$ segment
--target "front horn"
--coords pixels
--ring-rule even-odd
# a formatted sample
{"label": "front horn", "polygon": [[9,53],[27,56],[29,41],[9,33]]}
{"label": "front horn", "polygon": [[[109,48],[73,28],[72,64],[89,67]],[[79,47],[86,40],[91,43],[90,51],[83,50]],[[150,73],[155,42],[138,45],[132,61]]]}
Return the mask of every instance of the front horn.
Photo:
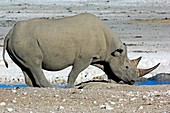
{"label": "front horn", "polygon": [[139,63],[142,57],[139,57],[139,58],[131,60],[130,61],[133,65],[137,67],[137,66]]}
{"label": "front horn", "polygon": [[139,71],[139,77],[141,77],[149,73],[155,69],[161,64],[159,62],[158,64],[151,68],[147,69],[138,69]]}

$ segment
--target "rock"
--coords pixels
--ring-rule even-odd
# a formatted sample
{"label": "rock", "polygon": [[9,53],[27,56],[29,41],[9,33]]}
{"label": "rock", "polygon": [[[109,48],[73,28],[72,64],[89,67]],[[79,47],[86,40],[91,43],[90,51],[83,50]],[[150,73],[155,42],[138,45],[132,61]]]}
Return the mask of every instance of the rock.
{"label": "rock", "polygon": [[102,105],[100,105],[101,110],[102,109],[113,110],[113,106],[112,108],[108,103],[102,103]]}
{"label": "rock", "polygon": [[103,105],[100,105],[101,110],[102,109],[106,109],[106,105],[105,104],[101,104]]}
{"label": "rock", "polygon": [[54,97],[59,97],[59,95],[54,95]]}
{"label": "rock", "polygon": [[64,109],[64,107],[62,106],[60,106],[56,109],[59,111]]}
{"label": "rock", "polygon": [[12,103],[16,103],[17,101],[16,100],[12,100]]}
{"label": "rock", "polygon": [[143,77],[139,77],[141,78],[138,78],[134,81],[137,82],[143,82],[147,81],[147,78]]}
{"label": "rock", "polygon": [[144,109],[143,108],[143,106],[141,106],[137,109],[140,110]]}
{"label": "rock", "polygon": [[95,101],[92,103],[96,105],[98,103]]}
{"label": "rock", "polygon": [[131,98],[130,101],[133,101],[137,99],[138,98],[133,97],[135,98]]}
{"label": "rock", "polygon": [[121,102],[125,99],[120,98],[118,101]]}
{"label": "rock", "polygon": [[11,112],[15,109],[11,108],[7,108],[8,113],[9,112]]}
{"label": "rock", "polygon": [[27,95],[27,92],[24,92],[23,95]]}
{"label": "rock", "polygon": [[150,78],[147,79],[152,80],[160,82],[170,82],[170,73],[161,73],[159,74],[158,74]]}
{"label": "rock", "polygon": [[109,102],[110,104],[115,105],[117,103],[110,101]]}
{"label": "rock", "polygon": [[13,94],[14,93],[16,93],[18,92],[14,89],[12,89]]}
{"label": "rock", "polygon": [[7,104],[5,102],[1,102],[0,105],[1,106],[5,106]]}

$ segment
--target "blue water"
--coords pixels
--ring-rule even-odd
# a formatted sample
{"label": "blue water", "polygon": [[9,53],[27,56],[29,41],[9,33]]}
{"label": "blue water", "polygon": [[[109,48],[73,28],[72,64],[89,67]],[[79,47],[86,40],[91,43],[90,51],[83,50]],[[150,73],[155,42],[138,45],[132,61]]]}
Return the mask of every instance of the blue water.
{"label": "blue water", "polygon": [[[28,88],[29,86],[25,84],[0,84],[0,88]],[[56,88],[66,88],[66,85],[55,85]]]}
{"label": "blue water", "polygon": [[148,80],[144,82],[137,82],[133,85],[161,85],[170,84],[170,80],[169,82],[163,82],[151,80]]}
{"label": "blue water", "polygon": [[[144,82],[137,82],[134,84],[135,86],[148,85],[161,85],[170,84],[170,82],[161,82],[150,80],[148,80]],[[29,86],[25,84],[0,84],[0,88],[28,88]],[[55,85],[57,89],[58,88],[66,88],[66,85]]]}
{"label": "blue water", "polygon": [[0,84],[0,88],[25,88],[30,87],[28,85],[24,84]]}

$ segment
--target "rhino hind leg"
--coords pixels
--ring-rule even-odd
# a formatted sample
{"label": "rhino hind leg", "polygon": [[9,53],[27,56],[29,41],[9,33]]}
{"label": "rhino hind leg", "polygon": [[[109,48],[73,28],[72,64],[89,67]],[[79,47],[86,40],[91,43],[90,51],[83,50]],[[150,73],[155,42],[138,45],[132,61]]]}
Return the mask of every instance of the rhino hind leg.
{"label": "rhino hind leg", "polygon": [[92,60],[90,59],[80,59],[76,61],[73,65],[73,67],[70,73],[69,74],[67,82],[68,84],[67,83],[67,88],[71,88],[74,87],[74,83],[79,73],[85,69],[89,66]]}
{"label": "rhino hind leg", "polygon": [[36,83],[38,83],[39,87],[52,87],[54,86],[50,84],[46,78],[41,68],[36,66],[34,66],[34,67],[30,69],[33,76],[34,76]]}
{"label": "rhino hind leg", "polygon": [[34,57],[29,57],[29,59],[28,57],[26,61],[25,59],[25,63],[27,64],[27,69],[24,71],[23,71],[25,78],[26,85],[27,83],[29,86],[38,87],[53,87],[48,81],[45,76],[43,72],[41,67],[42,61],[43,60],[39,57],[40,58]]}
{"label": "rhino hind leg", "polygon": [[24,75],[25,79],[25,82],[28,86],[33,87],[35,86],[34,82],[31,80],[26,71],[22,71]]}
{"label": "rhino hind leg", "polygon": [[45,77],[41,68],[38,69],[37,66],[33,66],[29,65],[29,68],[27,68],[23,66],[22,65],[21,69],[24,75],[26,84],[31,87],[53,87],[47,80]]}
{"label": "rhino hind leg", "polygon": [[23,66],[21,68],[25,77],[26,82],[29,86],[38,87],[52,87],[54,86],[50,84],[46,78],[42,70],[43,53],[42,53],[41,49],[40,49],[38,44],[34,44],[34,43],[32,44],[34,48],[34,54],[32,54],[32,49],[28,48],[27,51],[27,55],[28,55],[30,56],[26,56],[21,50],[20,54],[22,55],[21,59],[22,57]]}

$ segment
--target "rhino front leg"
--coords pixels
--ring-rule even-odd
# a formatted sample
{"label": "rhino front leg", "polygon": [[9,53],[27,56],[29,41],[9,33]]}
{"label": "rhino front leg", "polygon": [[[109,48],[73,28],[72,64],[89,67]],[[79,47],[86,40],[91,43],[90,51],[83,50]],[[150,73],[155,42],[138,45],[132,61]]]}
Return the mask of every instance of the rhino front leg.
{"label": "rhino front leg", "polygon": [[112,72],[110,67],[108,63],[103,63],[101,64],[91,64],[96,67],[97,67],[105,72],[105,73],[108,77],[108,81],[112,83],[117,83],[121,80],[116,76],[115,76],[113,72]]}
{"label": "rhino front leg", "polygon": [[111,68],[107,62],[104,66],[104,71],[108,77],[108,81],[110,81],[112,83],[118,83],[122,80],[120,79],[112,72]]}
{"label": "rhino front leg", "polygon": [[67,84],[68,82],[67,87],[68,88],[70,88],[74,87],[74,83],[79,73],[85,69],[89,66],[92,60],[90,59],[80,59],[75,62],[71,71],[69,74]]}

